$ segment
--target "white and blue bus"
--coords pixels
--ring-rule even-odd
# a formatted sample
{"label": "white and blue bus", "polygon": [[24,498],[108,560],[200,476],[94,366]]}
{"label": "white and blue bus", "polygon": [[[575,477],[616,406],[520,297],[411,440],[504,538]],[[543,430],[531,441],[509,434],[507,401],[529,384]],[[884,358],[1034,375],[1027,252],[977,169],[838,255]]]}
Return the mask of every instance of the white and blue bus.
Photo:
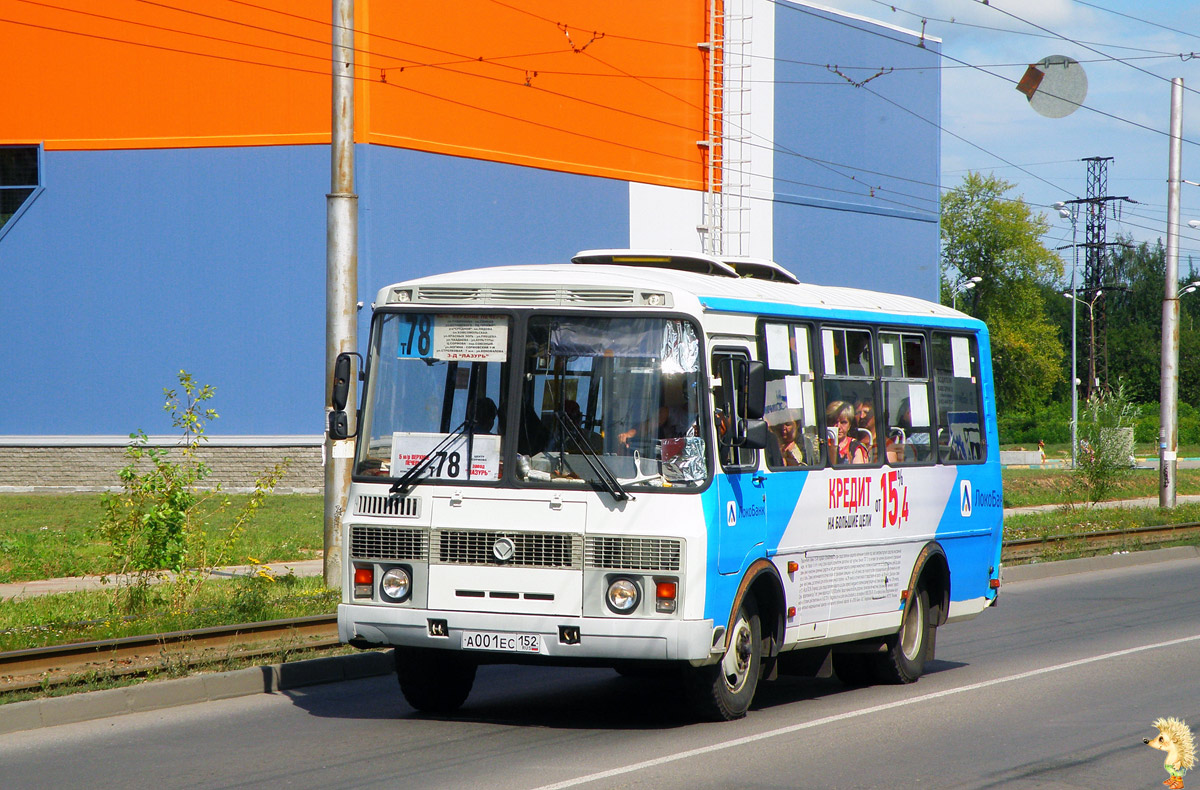
{"label": "white and blue bus", "polygon": [[[449,711],[465,703],[480,663],[518,662],[612,666],[625,674],[669,669],[698,713],[712,719],[743,717],[760,682],[784,674],[835,675],[848,684],[914,682],[932,657],[937,627],[976,615],[995,601],[1001,576],[1002,498],[988,334],[985,324],[932,302],[864,290],[806,285],[774,262],[673,252],[598,250],[579,253],[570,264],[486,268],[427,277],[384,287],[376,299],[357,422],[352,484],[343,523],[344,588],[338,616],[341,640],[357,647],[394,646],[399,683],[408,702],[421,711]],[[330,435],[344,438],[347,414],[332,412]],[[349,380],[353,355],[342,355],[340,379]]]}

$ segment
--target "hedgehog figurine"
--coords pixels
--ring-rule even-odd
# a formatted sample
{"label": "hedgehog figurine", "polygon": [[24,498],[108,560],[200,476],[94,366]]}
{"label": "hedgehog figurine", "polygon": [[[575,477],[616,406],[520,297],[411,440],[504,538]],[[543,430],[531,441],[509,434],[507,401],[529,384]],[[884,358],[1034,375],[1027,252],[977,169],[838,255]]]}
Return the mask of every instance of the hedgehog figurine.
{"label": "hedgehog figurine", "polygon": [[1171,717],[1154,721],[1153,726],[1160,732],[1156,738],[1142,740],[1145,744],[1167,753],[1164,763],[1164,768],[1169,776],[1163,783],[1169,790],[1183,790],[1184,786],[1183,777],[1187,770],[1193,768],[1195,761],[1195,743],[1192,733],[1184,721]]}

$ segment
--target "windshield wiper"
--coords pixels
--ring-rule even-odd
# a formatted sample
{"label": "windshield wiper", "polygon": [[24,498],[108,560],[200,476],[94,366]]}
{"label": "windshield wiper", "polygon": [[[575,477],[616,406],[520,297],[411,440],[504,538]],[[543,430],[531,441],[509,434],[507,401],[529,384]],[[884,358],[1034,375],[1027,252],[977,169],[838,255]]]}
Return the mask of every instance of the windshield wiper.
{"label": "windshield wiper", "polygon": [[554,415],[566,434],[579,450],[598,479],[615,500],[620,501],[632,500],[632,498],[612,472],[604,465],[603,461],[588,444],[586,438],[581,431],[565,414],[561,409],[556,409]]}
{"label": "windshield wiper", "polygon": [[418,477],[426,471],[433,463],[435,458],[454,442],[459,437],[465,433],[467,437],[467,475],[469,480],[471,471],[471,457],[474,433],[475,419],[465,419],[462,423],[451,431],[428,453],[396,480],[389,490],[389,494],[404,496],[415,486]]}

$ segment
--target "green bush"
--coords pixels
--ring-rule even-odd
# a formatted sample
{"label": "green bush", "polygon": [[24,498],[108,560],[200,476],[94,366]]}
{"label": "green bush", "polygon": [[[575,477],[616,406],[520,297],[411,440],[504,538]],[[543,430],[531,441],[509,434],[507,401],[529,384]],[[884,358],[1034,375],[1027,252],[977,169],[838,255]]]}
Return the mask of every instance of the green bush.
{"label": "green bush", "polygon": [[1136,431],[1132,430],[1138,417],[1138,407],[1128,401],[1123,382],[1119,382],[1115,390],[1095,392],[1080,409],[1078,432],[1080,446],[1075,474],[1077,485],[1088,502],[1095,503],[1106,500],[1117,485],[1119,480],[1131,471],[1130,463]]}

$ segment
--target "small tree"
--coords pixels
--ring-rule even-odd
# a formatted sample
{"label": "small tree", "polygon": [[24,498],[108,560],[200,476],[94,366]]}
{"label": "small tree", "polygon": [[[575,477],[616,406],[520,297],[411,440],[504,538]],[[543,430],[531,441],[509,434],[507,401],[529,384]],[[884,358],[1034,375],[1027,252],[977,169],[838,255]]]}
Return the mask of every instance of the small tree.
{"label": "small tree", "polygon": [[171,608],[181,610],[213,568],[228,561],[234,546],[286,470],[287,460],[257,479],[254,493],[221,534],[209,535],[207,518],[221,513],[230,503],[217,486],[204,498],[196,487],[208,477],[211,471],[198,454],[207,422],[220,417],[215,410],[205,405],[216,394],[215,386],[199,384],[183,369],[177,375],[182,392],[164,388],[164,409],[171,414],[172,425],[182,433],[178,460],[173,460],[170,449],[150,447],[145,432],[130,434],[131,442],[125,453],[129,463],[118,472],[123,490],[102,496],[104,514],[96,532],[109,546],[110,564],[120,580],[117,590],[127,609],[136,610],[144,602],[148,585],[171,574],[176,575]]}
{"label": "small tree", "polygon": [[1129,402],[1123,381],[1119,381],[1116,390],[1096,391],[1087,401],[1079,417],[1078,433],[1080,446],[1077,456],[1076,482],[1087,501],[1093,504],[1105,500],[1115,489],[1119,480],[1130,472],[1133,446],[1133,429],[1137,416],[1135,406]]}

